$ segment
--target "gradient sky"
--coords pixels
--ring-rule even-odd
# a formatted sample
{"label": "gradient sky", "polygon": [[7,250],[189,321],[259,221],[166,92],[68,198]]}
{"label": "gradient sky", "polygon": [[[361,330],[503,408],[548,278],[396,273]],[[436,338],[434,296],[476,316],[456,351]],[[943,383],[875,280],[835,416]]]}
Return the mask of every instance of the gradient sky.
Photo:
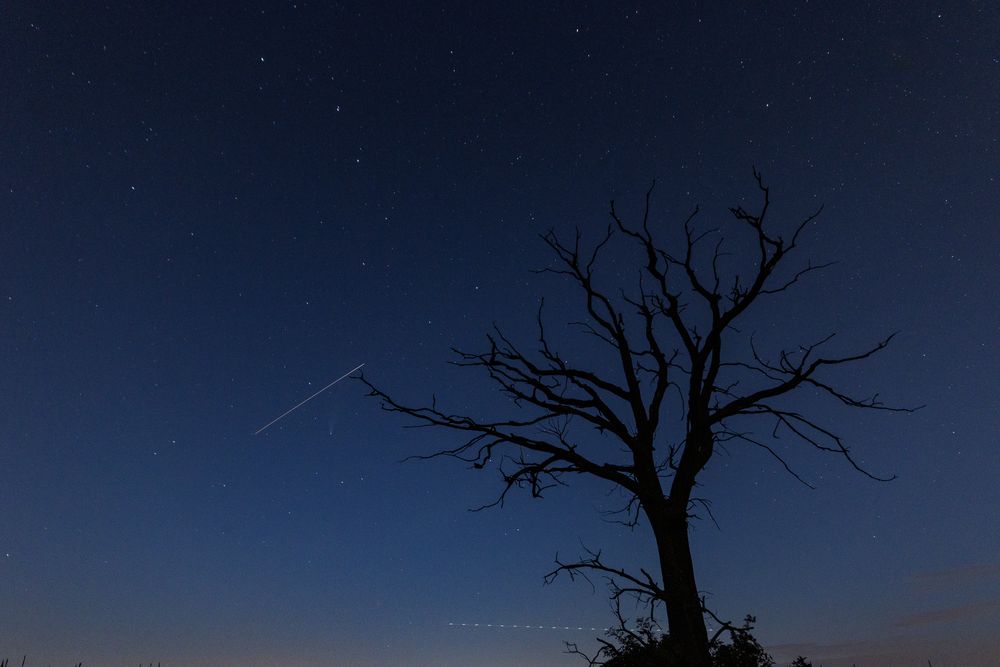
{"label": "gradient sky", "polygon": [[[602,522],[596,511],[617,502],[597,483],[556,490],[539,502],[516,493],[502,510],[466,511],[496,497],[498,478],[451,462],[397,463],[403,457],[456,444],[450,433],[408,429],[345,380],[257,437],[255,429],[362,361],[368,378],[407,401],[430,399],[481,415],[506,409],[480,376],[448,366],[451,345],[477,349],[494,320],[516,339],[531,343],[538,297],[546,295],[562,350],[581,349],[577,333],[555,324],[576,317],[577,293],[554,277],[530,272],[550,262],[538,233],[580,227],[589,239],[603,231],[611,198],[634,220],[645,189],[655,177],[654,224],[670,239],[696,203],[706,226],[725,223],[727,205],[757,203],[750,167],[758,165],[772,189],[774,226],[786,229],[823,202],[826,213],[803,237],[801,260],[840,262],[749,317],[744,326],[772,351],[838,332],[844,352],[900,330],[889,351],[836,377],[843,387],[926,408],[912,415],[846,413],[807,394],[801,406],[840,429],[866,466],[899,479],[881,485],[857,474],[842,460],[794,447],[783,451],[816,491],[797,484],[759,450],[735,447],[712,463],[703,480],[720,526],[698,522],[693,535],[698,582],[725,616],[758,615],[757,637],[785,661],[799,652],[830,665],[997,664],[1000,649],[990,635],[1000,623],[998,312],[1000,240],[1000,11],[990,3],[780,3],[748,9],[709,3],[342,3],[8,3],[0,10],[0,658],[29,655],[29,664],[299,665],[536,666],[583,664],[562,652],[564,639],[592,648],[594,631],[461,628],[460,623],[603,627],[612,619],[604,590],[565,580],[542,586],[556,554],[575,555],[583,542],[627,563],[652,564],[649,536]],[[626,247],[615,247],[601,276],[613,288],[636,275]]]}

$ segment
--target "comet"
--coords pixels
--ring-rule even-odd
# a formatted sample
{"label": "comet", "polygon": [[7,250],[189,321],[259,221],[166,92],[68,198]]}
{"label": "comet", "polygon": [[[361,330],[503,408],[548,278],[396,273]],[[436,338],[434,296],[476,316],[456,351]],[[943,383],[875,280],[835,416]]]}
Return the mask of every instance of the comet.
{"label": "comet", "polygon": [[325,391],[363,367],[366,363],[362,363],[357,366],[343,375],[334,380],[316,392],[292,407],[259,429],[253,435],[259,434],[274,424],[293,412]]}

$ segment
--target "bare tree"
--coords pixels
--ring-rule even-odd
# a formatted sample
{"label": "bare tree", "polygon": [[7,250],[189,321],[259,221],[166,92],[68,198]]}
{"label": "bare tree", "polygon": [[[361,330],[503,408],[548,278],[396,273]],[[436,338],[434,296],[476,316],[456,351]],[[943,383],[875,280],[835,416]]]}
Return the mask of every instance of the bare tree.
{"label": "bare tree", "polygon": [[[569,363],[548,340],[539,307],[537,348],[529,355],[495,327],[484,352],[456,351],[458,365],[481,368],[521,410],[514,416],[493,421],[446,412],[436,405],[411,408],[363,379],[385,409],[417,419],[418,425],[448,428],[467,434],[460,445],[422,458],[455,457],[478,469],[496,467],[504,483],[496,505],[515,487],[525,487],[535,496],[575,475],[592,475],[617,487],[628,498],[623,512],[630,523],[644,517],[656,542],[659,572],[631,571],[605,563],[597,551],[570,562],[559,561],[547,578],[596,572],[610,578],[614,600],[630,593],[652,607],[665,606],[670,636],[686,666],[706,667],[711,661],[705,615],[712,617],[722,630],[735,628],[710,612],[696,584],[688,530],[696,506],[707,503],[693,494],[700,473],[723,443],[741,441],[763,449],[800,482],[806,483],[769,441],[741,428],[749,418],[766,418],[769,430],[786,432],[815,450],[838,455],[862,474],[881,482],[891,479],[865,471],[835,431],[787,405],[783,398],[801,388],[809,388],[851,408],[902,411],[879,402],[878,395],[866,398],[853,397],[824,379],[824,370],[866,359],[887,347],[892,335],[857,353],[829,356],[820,352],[833,336],[767,357],[749,340],[744,356],[731,352],[736,323],[753,305],[796,285],[802,278],[829,265],[808,263],[794,270],[777,270],[796,248],[802,231],[819,216],[820,210],[798,223],[787,240],[766,225],[770,204],[769,190],[755,169],[754,175],[763,201],[756,213],[739,207],[729,209],[737,226],[750,231],[749,270],[724,270],[723,240],[717,229],[697,233],[693,225],[697,209],[684,221],[685,247],[682,254],[671,254],[658,243],[650,224],[651,186],[640,225],[626,225],[611,202],[611,221],[602,239],[588,251],[581,248],[580,230],[569,244],[550,231],[541,237],[555,255],[555,264],[544,271],[563,275],[578,286],[587,318],[578,324],[605,344],[614,372],[600,372]],[[615,235],[636,245],[640,253],[638,288],[632,293],[610,292],[597,284],[594,268],[602,252]],[[603,436],[589,440],[569,435],[569,422],[586,424]],[[675,422],[665,427],[669,392],[681,394]],[[715,236],[708,252],[699,251],[706,240]]]}

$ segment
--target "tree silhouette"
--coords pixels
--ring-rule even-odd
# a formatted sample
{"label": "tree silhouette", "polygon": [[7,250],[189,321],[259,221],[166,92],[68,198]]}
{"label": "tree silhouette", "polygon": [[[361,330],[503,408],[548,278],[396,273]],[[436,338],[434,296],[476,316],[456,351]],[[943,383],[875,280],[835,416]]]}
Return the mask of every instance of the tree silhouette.
{"label": "tree silhouette", "polygon": [[[569,244],[550,231],[541,237],[555,255],[555,266],[542,270],[569,278],[579,289],[586,318],[578,325],[604,343],[614,370],[611,374],[569,362],[548,339],[539,307],[537,349],[528,355],[495,326],[484,352],[457,351],[456,365],[482,369],[517,406],[518,414],[491,420],[446,412],[436,404],[413,408],[361,378],[386,409],[416,419],[419,424],[460,431],[467,437],[455,447],[417,458],[455,457],[478,469],[496,467],[504,483],[494,504],[501,504],[512,487],[527,488],[534,497],[576,475],[589,475],[611,483],[627,496],[623,522],[633,525],[643,516],[652,532],[658,555],[658,577],[646,570],[632,571],[604,562],[599,551],[588,551],[578,560],[561,561],[545,579],[597,572],[609,578],[614,601],[630,593],[652,607],[664,606],[670,637],[683,665],[707,667],[712,660],[705,616],[710,615],[722,630],[735,628],[707,608],[697,586],[687,530],[697,507],[708,509],[707,501],[694,495],[698,476],[721,446],[739,441],[763,449],[800,482],[808,485],[768,441],[744,429],[748,418],[766,419],[772,436],[782,432],[821,452],[837,454],[863,475],[875,480],[889,480],[864,470],[835,431],[780,400],[804,387],[854,409],[905,410],[884,405],[876,395],[869,398],[854,397],[825,380],[823,371],[869,358],[890,344],[891,335],[858,352],[830,356],[821,353],[834,336],[779,352],[773,359],[760,352],[751,337],[734,328],[749,308],[791,288],[806,276],[830,265],[807,263],[795,270],[778,270],[797,247],[801,232],[820,214],[820,209],[797,224],[787,240],[767,225],[771,194],[756,169],[754,175],[762,202],[756,213],[739,207],[729,209],[737,226],[749,232],[749,252],[743,258],[752,270],[724,270],[723,238],[716,229],[697,233],[693,224],[697,209],[683,222],[685,245],[682,254],[672,254],[657,242],[650,222],[651,186],[640,225],[626,225],[611,202],[611,221],[601,239],[588,251],[583,249],[580,229]],[[639,250],[637,290],[613,292],[598,284],[594,269],[602,252],[617,235]],[[669,393],[681,394],[675,422],[665,427]],[[598,438],[570,435],[570,424],[582,423],[596,430]],[[704,240],[717,237],[708,253],[700,253]],[[744,340],[744,355],[733,345],[733,337]]]}

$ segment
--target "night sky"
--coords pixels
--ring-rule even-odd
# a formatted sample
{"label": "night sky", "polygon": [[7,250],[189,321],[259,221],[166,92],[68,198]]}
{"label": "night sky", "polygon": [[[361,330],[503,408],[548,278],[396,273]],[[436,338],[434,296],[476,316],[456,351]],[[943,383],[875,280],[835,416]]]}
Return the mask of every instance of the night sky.
{"label": "night sky", "polygon": [[[539,667],[583,664],[562,652],[564,639],[591,648],[612,617],[603,587],[565,580],[541,585],[557,554],[574,557],[585,543],[624,563],[655,564],[649,535],[604,522],[598,512],[622,503],[599,483],[578,483],[537,500],[513,493],[504,508],[471,514],[501,490],[496,474],[445,461],[399,463],[402,458],[459,444],[453,433],[405,429],[354,381],[343,381],[257,436],[254,430],[361,362],[366,377],[399,398],[481,415],[509,415],[510,406],[479,374],[449,366],[452,346],[479,351],[494,321],[527,348],[535,339],[535,309],[545,295],[551,333],[567,355],[592,349],[566,322],[581,317],[579,294],[560,277],[531,272],[552,262],[538,235],[549,229],[600,238],[611,198],[633,222],[654,178],[653,225],[672,243],[695,204],[703,226],[722,226],[736,250],[747,240],[728,220],[727,206],[758,203],[753,165],[771,186],[774,228],[787,231],[822,202],[826,212],[802,235],[800,261],[839,263],[755,311],[742,326],[771,352],[839,332],[832,349],[845,353],[901,331],[885,353],[834,376],[844,388],[922,410],[912,414],[858,413],[803,392],[799,406],[838,428],[864,466],[899,479],[879,484],[856,473],[844,460],[778,441],[810,491],[759,450],[735,445],[709,465],[702,490],[719,522],[698,521],[692,535],[699,585],[727,618],[758,615],[757,636],[781,662],[802,653],[825,665],[994,664],[1000,656],[992,631],[1000,624],[1000,459],[997,455],[1000,295],[1000,11],[993,3],[776,3],[747,10],[713,3],[427,3],[116,4],[12,2],[0,10],[0,658],[27,655],[29,664],[362,665]],[[625,243],[614,245],[597,275],[612,290],[635,285],[635,256]]]}

